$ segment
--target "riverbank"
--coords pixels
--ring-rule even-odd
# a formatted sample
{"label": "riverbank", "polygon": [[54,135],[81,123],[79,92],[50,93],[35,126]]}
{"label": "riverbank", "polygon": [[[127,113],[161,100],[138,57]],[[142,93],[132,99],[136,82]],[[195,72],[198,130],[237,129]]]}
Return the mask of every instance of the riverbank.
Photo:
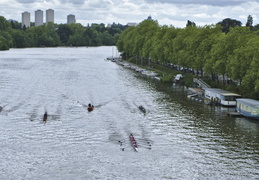
{"label": "riverbank", "polygon": [[171,64],[161,64],[150,61],[149,62],[141,61],[136,60],[136,58],[131,58],[124,62],[128,62],[138,66],[144,69],[151,70],[158,73],[160,78],[161,82],[166,83],[172,83],[174,78],[177,74],[183,74],[184,78],[179,82],[179,84],[187,87],[195,87],[193,80],[195,78],[201,79],[212,87],[215,88],[223,89],[234,93],[240,94],[245,98],[249,98],[259,100],[259,93],[254,92],[253,90],[249,90],[245,87],[238,84],[232,81],[228,81],[227,83],[223,81],[218,78],[217,80],[213,80],[210,78],[205,76],[197,75],[196,74],[192,69],[185,69],[175,65]]}
{"label": "riverbank", "polygon": [[161,82],[166,83],[173,83],[174,78],[178,73],[182,74],[184,78],[183,77],[179,83],[179,84],[184,86],[191,87],[193,86],[193,78],[201,78],[188,71],[184,69],[182,70],[178,70],[175,66],[169,65],[164,65],[156,63],[151,62],[148,64],[143,64],[136,63],[137,61],[133,58],[132,58],[128,60],[128,61],[120,59],[121,62],[128,63],[130,64],[146,70],[152,71],[158,74],[158,76]]}

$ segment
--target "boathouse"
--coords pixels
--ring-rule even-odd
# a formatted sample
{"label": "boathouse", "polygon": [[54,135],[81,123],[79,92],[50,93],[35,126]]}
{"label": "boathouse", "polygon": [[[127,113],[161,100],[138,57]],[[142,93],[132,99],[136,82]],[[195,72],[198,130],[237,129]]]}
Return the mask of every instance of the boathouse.
{"label": "boathouse", "polygon": [[229,92],[225,90],[214,88],[206,88],[204,92],[205,100],[203,101],[207,104],[214,105],[231,106],[236,106],[236,99],[241,97],[241,95],[230,92]]}

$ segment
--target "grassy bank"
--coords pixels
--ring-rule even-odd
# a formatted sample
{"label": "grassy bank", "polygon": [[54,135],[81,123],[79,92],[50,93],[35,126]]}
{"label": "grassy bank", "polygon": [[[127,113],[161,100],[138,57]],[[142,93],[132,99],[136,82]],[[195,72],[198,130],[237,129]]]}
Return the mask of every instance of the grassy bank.
{"label": "grassy bank", "polygon": [[172,83],[174,78],[177,74],[183,74],[184,78],[183,79],[180,83],[180,84],[185,86],[190,87],[193,85],[193,78],[197,78],[197,76],[196,76],[191,73],[186,73],[175,69],[170,67],[164,66],[160,64],[152,63],[151,62],[149,66],[148,63],[143,63],[143,61],[141,66],[141,62],[139,62],[134,58],[130,58],[128,61],[133,64],[135,64],[142,68],[153,71],[159,74],[160,78],[161,78],[160,80],[164,83]]}

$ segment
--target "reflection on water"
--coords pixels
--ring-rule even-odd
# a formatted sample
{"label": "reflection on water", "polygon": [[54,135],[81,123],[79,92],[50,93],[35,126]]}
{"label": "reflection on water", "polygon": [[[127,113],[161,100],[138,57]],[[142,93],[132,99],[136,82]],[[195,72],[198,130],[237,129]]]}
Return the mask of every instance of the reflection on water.
{"label": "reflection on water", "polygon": [[[259,175],[258,171],[259,157],[259,122],[240,117],[236,118],[225,114],[234,108],[211,107],[200,102],[192,101],[187,98],[187,88],[170,84],[162,84],[157,81],[143,77],[139,74],[104,59],[112,54],[112,47],[97,47],[95,48],[49,48],[13,49],[9,51],[1,52],[0,67],[0,105],[4,107],[0,115],[2,126],[0,126],[0,151],[2,158],[0,165],[0,178],[5,179],[125,179],[257,179]],[[128,137],[131,132],[139,144],[139,153],[134,152]],[[96,106],[92,112],[86,111],[88,102]],[[42,118],[45,111],[50,115],[46,123],[42,122]],[[148,110],[145,116],[138,108],[140,104]],[[147,148],[146,141],[151,143],[152,149]],[[123,152],[118,141],[123,141]]]}

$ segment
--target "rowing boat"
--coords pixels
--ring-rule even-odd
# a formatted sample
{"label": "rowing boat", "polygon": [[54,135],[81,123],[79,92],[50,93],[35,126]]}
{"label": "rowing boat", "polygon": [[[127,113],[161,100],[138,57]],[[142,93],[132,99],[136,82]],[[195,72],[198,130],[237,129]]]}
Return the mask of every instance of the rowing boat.
{"label": "rowing boat", "polygon": [[143,106],[139,106],[139,109],[145,114],[146,114],[146,110]]}
{"label": "rowing boat", "polygon": [[131,145],[136,152],[138,152],[138,146],[136,141],[133,135],[131,133],[129,137],[131,144]]}
{"label": "rowing boat", "polygon": [[46,122],[47,120],[48,115],[46,111],[43,117],[43,121]]}
{"label": "rowing boat", "polygon": [[93,107],[88,107],[88,111],[91,112],[89,111],[93,111],[94,107],[92,106]]}

